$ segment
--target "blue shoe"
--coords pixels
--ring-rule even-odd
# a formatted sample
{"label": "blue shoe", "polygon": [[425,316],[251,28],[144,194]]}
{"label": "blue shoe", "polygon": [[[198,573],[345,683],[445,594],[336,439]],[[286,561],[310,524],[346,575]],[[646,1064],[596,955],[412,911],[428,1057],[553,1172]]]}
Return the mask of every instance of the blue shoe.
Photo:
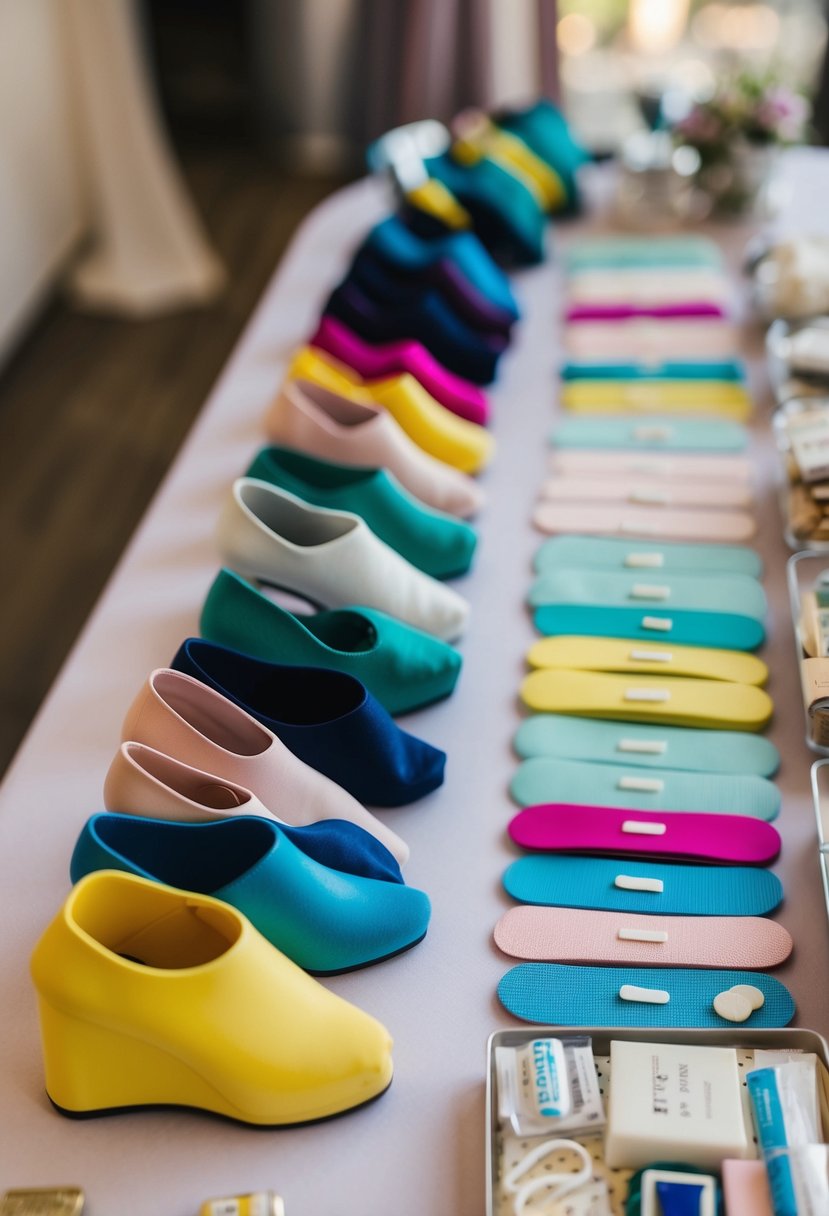
{"label": "blue shoe", "polygon": [[356,257],[367,254],[399,277],[434,282],[449,296],[459,312],[467,315],[466,309],[472,305],[483,315],[484,305],[494,321],[498,317],[498,329],[508,330],[520,316],[520,310],[506,274],[494,261],[479,239],[472,232],[454,232],[430,239],[415,233],[399,215],[392,215],[375,226],[368,234]]}
{"label": "blue shoe", "polygon": [[476,384],[488,384],[495,378],[498,361],[508,341],[501,335],[490,334],[485,337],[470,327],[434,289],[426,290],[412,305],[392,306],[378,303],[354,282],[347,278],[334,289],[324,306],[323,316],[332,316],[347,325],[366,341],[377,344],[407,339],[416,339],[448,370]]}
{"label": "blue shoe", "polygon": [[424,161],[428,175],[443,183],[472,215],[476,233],[488,251],[500,261],[522,265],[537,264],[543,260],[546,217],[536,198],[528,187],[515,176],[491,160],[484,158],[471,165],[462,165],[448,153]]}
{"label": "blue shoe", "polygon": [[425,893],[404,885],[363,878],[322,866],[295,846],[277,823],[257,817],[242,817],[209,823],[185,824],[103,812],[92,817],[84,827],[73,851],[70,868],[73,883],[96,870],[116,870],[225,901],[243,913],[266,939],[304,969],[315,974],[335,974],[363,967],[407,950],[426,936],[431,906]]}
{"label": "blue shoe", "polygon": [[439,787],[444,779],[445,753],[399,728],[386,711],[355,677],[334,670],[270,663],[199,638],[185,639],[170,666],[201,681],[249,713],[280,738],[299,758],[340,785],[361,802],[375,806],[398,806],[410,803]]}
{"label": "blue shoe", "polygon": [[356,676],[392,716],[412,711],[448,696],[454,689],[463,663],[460,654],[450,645],[376,610],[361,607],[323,611],[302,617],[283,609],[234,572],[224,569],[219,572],[208,593],[199,621],[202,637],[269,662],[332,669]]}
{"label": "blue shoe", "polygon": [[289,447],[268,446],[261,448],[246,471],[245,476],[267,481],[316,506],[353,513],[360,516],[377,536],[417,568],[437,579],[453,578],[469,571],[477,542],[476,532],[469,525],[447,514],[433,510],[409,493],[385,470],[335,464]]}

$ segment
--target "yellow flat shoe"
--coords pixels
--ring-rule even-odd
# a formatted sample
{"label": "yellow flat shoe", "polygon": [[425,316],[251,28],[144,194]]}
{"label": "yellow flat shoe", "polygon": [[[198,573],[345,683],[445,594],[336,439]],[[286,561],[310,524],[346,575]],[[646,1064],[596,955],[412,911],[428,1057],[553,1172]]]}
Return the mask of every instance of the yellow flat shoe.
{"label": "yellow flat shoe", "polygon": [[322,987],[263,938],[240,912],[217,899],[174,889],[129,874],[101,871],[81,879],[36,946],[30,966],[38,996],[47,1094],[60,1112],[78,1118],[145,1107],[176,1106],[198,1109],[248,1124],[282,1126],[328,1118],[368,1102],[388,1088],[392,1075],[389,1035],[379,1022]]}
{"label": "yellow flat shoe", "polygon": [[408,373],[372,383],[370,390],[373,402],[384,407],[415,442],[426,452],[462,471],[471,474],[479,472],[488,464],[494,452],[495,442],[492,436],[481,426],[458,417],[442,406]]}
{"label": "yellow flat shoe", "polygon": [[440,404],[409,373],[375,380],[364,380],[345,365],[312,347],[304,347],[293,357],[285,380],[305,379],[362,404],[372,404],[382,406],[422,450],[463,472],[473,473],[482,469],[491,459],[495,445],[493,437],[482,427],[458,417]]}

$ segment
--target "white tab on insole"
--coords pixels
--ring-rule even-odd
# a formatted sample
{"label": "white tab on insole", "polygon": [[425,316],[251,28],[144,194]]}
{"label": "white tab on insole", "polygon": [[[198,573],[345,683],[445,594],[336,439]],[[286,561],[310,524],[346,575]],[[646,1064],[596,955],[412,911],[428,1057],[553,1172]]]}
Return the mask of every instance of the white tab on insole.
{"label": "white tab on insole", "polygon": [[664,554],[656,552],[634,553],[627,554],[624,560],[624,566],[631,568],[660,568],[664,566]]}
{"label": "white tab on insole", "polygon": [[648,629],[661,632],[670,632],[673,628],[673,620],[670,618],[666,618],[651,616],[646,616],[642,618],[641,629]]}
{"label": "white tab on insole", "polygon": [[673,662],[673,653],[669,651],[648,650],[635,648],[629,652],[629,660],[637,662],[645,662],[668,663]]}
{"label": "white tab on insole", "polygon": [[631,599],[639,599],[663,601],[670,598],[671,592],[670,585],[637,583],[632,585],[628,594]]}
{"label": "white tab on insole", "polygon": [[659,893],[663,893],[664,889],[664,881],[660,879],[634,876],[621,874],[616,876],[614,884],[618,889],[637,891]]}
{"label": "white tab on insole", "polygon": [[668,1004],[671,995],[665,990],[645,988],[626,984],[619,989],[619,998],[628,1001],[655,1004]]}
{"label": "white tab on insole", "polygon": [[628,790],[652,793],[658,793],[663,791],[665,786],[664,780],[658,778],[654,778],[634,776],[624,776],[619,778],[616,784],[617,788],[623,790]]}
{"label": "white tab on insole", "polygon": [[633,688],[624,690],[623,700],[630,702],[667,702],[670,698],[670,691],[666,689],[646,688]]}
{"label": "white tab on insole", "polygon": [[667,830],[667,824],[648,821],[643,821],[625,820],[622,824],[622,832],[630,834],[660,836],[665,834]]}
{"label": "white tab on insole", "polygon": [[624,928],[620,928],[617,935],[620,940],[642,942],[658,944],[667,943],[668,939],[668,933],[664,931]]}
{"label": "white tab on insole", "polygon": [[621,752],[647,754],[662,755],[667,752],[668,746],[667,741],[625,738],[621,738],[616,745],[616,750]]}

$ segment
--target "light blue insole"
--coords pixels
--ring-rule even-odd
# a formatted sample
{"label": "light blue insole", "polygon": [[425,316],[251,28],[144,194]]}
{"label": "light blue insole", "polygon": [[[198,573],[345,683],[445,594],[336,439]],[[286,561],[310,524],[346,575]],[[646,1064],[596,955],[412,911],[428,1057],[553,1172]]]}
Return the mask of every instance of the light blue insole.
{"label": "light blue insole", "polygon": [[[778,816],[781,798],[778,788],[765,778],[748,775],[693,773],[664,769],[652,774],[634,773],[624,766],[535,757],[524,761],[519,765],[510,784],[510,794],[520,806],[554,803],[613,807],[651,811],[676,811],[741,815],[769,821]],[[661,782],[661,788],[650,790],[624,788],[625,779]],[[706,746],[702,738],[700,748]]]}
{"label": "light blue insole", "polygon": [[[542,963],[522,963],[512,968],[501,979],[496,993],[507,1012],[525,1021],[548,1025],[612,1027],[734,1029],[734,1024],[719,1017],[713,1009],[713,1000],[719,993],[739,984],[755,986],[763,992],[766,1002],[740,1025],[749,1029],[783,1027],[794,1017],[795,1004],[787,988],[775,978],[757,972],[671,968],[590,967]],[[622,985],[664,990],[670,993],[670,1000],[664,1004],[625,1001],[618,994]]]}
{"label": "light blue insole", "polygon": [[[537,574],[544,574],[563,567],[612,571],[629,574],[635,568],[642,581],[657,581],[667,574],[683,573],[741,575],[759,578],[762,573],[762,562],[756,551],[745,546],[722,544],[695,544],[568,535],[548,538],[540,545],[534,557],[534,568]],[[660,566],[631,567],[625,563],[631,555],[655,555],[660,558]]]}
{"label": "light blue insole", "polygon": [[523,759],[541,757],[588,761],[649,769],[671,769],[680,771],[771,776],[777,771],[780,761],[779,751],[770,740],[758,734],[738,731],[706,731],[703,747],[699,729],[635,723],[623,723],[548,713],[532,714],[520,724],[512,742],[516,751]]}
{"label": "light blue insole", "polygon": [[554,446],[569,448],[655,452],[698,452],[717,453],[744,451],[747,445],[748,433],[742,425],[724,420],[683,419],[650,416],[644,417],[587,418],[575,417],[566,419],[557,425],[549,439]]}
{"label": "light blue insole", "polygon": [[[770,913],[783,899],[783,889],[779,879],[768,870],[751,867],[691,865],[579,856],[530,855],[514,861],[504,873],[503,884],[508,894],[520,903],[645,914],[712,916],[758,916]],[[636,878],[657,879],[663,883],[663,891],[627,890],[615,884],[620,875]]]}

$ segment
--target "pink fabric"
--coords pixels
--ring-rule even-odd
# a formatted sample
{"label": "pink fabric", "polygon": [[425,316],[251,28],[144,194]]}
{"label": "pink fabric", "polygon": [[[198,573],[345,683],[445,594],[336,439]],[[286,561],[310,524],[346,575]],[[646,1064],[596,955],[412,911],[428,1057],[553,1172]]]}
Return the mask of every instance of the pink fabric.
{"label": "pink fabric", "polygon": [[[531,850],[598,854],[672,857],[712,862],[769,865],[779,854],[781,843],[779,832],[770,824],[744,816],[674,812],[654,812],[593,806],[550,803],[524,808],[511,821],[507,830],[514,843]],[[628,821],[662,824],[666,829],[662,835],[642,835],[623,832],[622,825]]]}
{"label": "pink fabric", "polygon": [[542,483],[541,497],[548,501],[573,502],[596,502],[603,501],[672,507],[690,506],[742,507],[751,506],[752,496],[750,488],[745,482],[686,478],[675,475],[663,477],[622,473],[618,474],[611,471],[590,474],[587,470],[579,470],[568,475],[560,472]]}
{"label": "pink fabric", "polygon": [[[704,919],[704,933],[697,916],[660,916],[558,907],[521,906],[511,909],[500,918],[494,931],[495,942],[504,953],[523,960],[571,963],[605,963],[641,966],[679,966],[749,969],[774,967],[786,960],[793,948],[792,938],[783,926],[762,917],[711,916]],[[619,929],[665,932],[668,938],[663,943],[625,940],[619,936]]]}
{"label": "pink fabric", "polygon": [[455,414],[479,425],[484,425],[489,417],[488,399],[479,388],[443,367],[420,343],[410,339],[376,345],[366,342],[336,318],[324,315],[309,343],[345,364],[368,381],[408,372],[441,404]]}
{"label": "pink fabric", "polygon": [[620,321],[586,321],[564,328],[564,347],[571,358],[594,359],[599,350],[603,359],[659,361],[687,358],[705,360],[736,357],[740,349],[739,333],[732,324],[718,319],[703,318],[665,322],[653,319],[638,318]]}
{"label": "pink fabric", "polygon": [[697,317],[724,318],[727,314],[719,304],[709,301],[700,300],[655,305],[639,304],[594,303],[574,305],[567,309],[565,317],[567,322],[601,321],[622,321],[640,317],[657,318],[666,320]]}
{"label": "pink fabric", "polygon": [[740,510],[684,509],[671,507],[592,503],[574,504],[541,499],[533,514],[533,524],[544,534],[561,534],[623,536],[681,541],[744,542],[754,535],[756,527],[754,517]]}

